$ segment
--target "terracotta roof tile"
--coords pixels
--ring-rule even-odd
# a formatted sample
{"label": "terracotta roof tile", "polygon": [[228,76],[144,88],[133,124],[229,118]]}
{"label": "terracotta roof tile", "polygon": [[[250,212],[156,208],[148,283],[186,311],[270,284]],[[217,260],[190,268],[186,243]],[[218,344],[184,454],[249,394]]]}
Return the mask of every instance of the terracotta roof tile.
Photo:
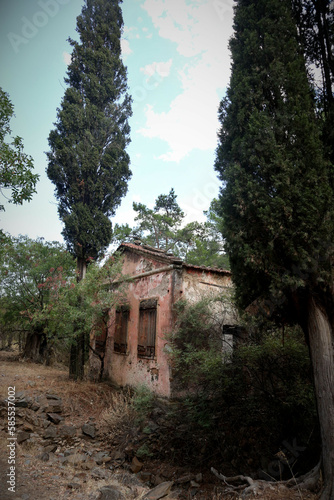
{"label": "terracotta roof tile", "polygon": [[123,249],[128,249],[136,251],[140,253],[145,253],[171,262],[178,261],[182,266],[186,268],[200,270],[208,272],[225,273],[223,274],[231,275],[231,271],[227,270],[213,267],[201,266],[186,263],[180,259],[176,256],[169,252],[165,252],[164,250],[155,248],[148,245],[142,244],[126,243],[124,242],[119,246],[117,250],[120,251]]}

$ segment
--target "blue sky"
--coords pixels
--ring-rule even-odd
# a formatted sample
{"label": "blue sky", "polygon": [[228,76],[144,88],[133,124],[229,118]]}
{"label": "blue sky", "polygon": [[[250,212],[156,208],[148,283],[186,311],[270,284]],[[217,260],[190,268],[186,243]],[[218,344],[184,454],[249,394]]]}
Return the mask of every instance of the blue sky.
{"label": "blue sky", "polygon": [[[225,92],[230,76],[228,41],[232,33],[232,0],[124,0],[122,6],[125,27],[122,40],[123,60],[128,69],[129,92],[133,99],[133,115],[130,120],[132,141],[128,149],[131,160],[132,178],[129,183],[128,191],[112,222],[133,224],[132,201],[139,201],[151,207],[159,194],[167,194],[172,186],[178,197],[178,201],[187,216],[185,221],[204,220],[203,212],[218,193],[219,184],[213,168],[219,123],[217,116],[219,103]],[[0,2],[0,54],[1,72],[0,85],[9,95],[14,106],[15,116],[11,122],[12,134],[22,136],[26,152],[34,158],[35,172],[41,176],[32,202],[17,206],[9,205],[0,195],[7,211],[0,213],[0,227],[14,236],[25,234],[32,238],[43,237],[47,240],[63,241],[61,235],[62,225],[58,218],[54,189],[45,172],[47,161],[45,153],[48,149],[47,139],[56,117],[64,92],[64,79],[70,56],[71,48],[67,41],[68,37],[76,38],[76,18],[81,12],[83,0],[7,0]]]}

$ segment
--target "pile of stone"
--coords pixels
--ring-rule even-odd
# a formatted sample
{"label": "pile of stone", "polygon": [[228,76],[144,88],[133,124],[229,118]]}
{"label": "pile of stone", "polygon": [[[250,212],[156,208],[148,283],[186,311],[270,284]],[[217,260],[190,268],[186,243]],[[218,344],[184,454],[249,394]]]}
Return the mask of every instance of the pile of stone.
{"label": "pile of stone", "polygon": [[[99,489],[94,499],[105,500],[120,500],[140,497],[148,500],[171,499],[184,498],[180,495],[184,490],[184,486],[193,497],[199,490],[202,477],[189,474],[178,478],[162,476],[158,474],[143,470],[143,464],[136,455],[139,450],[148,445],[153,448],[157,443],[162,426],[158,425],[155,420],[148,421],[144,430],[138,434],[133,442],[124,447],[115,447],[106,451],[104,444],[100,442],[95,421],[92,417],[80,427],[68,422],[70,415],[66,414],[61,398],[56,394],[48,393],[31,396],[26,392],[18,392],[15,400],[17,439],[18,445],[32,443],[37,450],[37,458],[44,462],[49,462],[63,468],[68,466],[76,470],[73,480],[68,483],[68,488],[79,491],[84,483],[92,479],[97,481],[101,480],[112,483]],[[7,417],[7,400],[0,400],[0,421],[2,428],[6,433]],[[122,482],[118,482],[119,473],[122,477]],[[123,483],[127,476],[127,486]]]}

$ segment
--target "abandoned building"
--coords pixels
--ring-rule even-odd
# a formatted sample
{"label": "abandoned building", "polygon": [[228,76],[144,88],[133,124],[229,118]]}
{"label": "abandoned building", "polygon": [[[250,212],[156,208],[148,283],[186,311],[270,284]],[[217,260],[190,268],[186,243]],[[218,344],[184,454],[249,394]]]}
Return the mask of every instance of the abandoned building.
{"label": "abandoned building", "polygon": [[[122,272],[131,278],[126,294],[125,302],[114,310],[109,311],[105,328],[99,336],[93,335],[91,340],[93,349],[90,354],[90,363],[91,373],[98,372],[102,355],[104,366],[104,376],[119,386],[132,386],[145,385],[160,396],[170,397],[173,392],[173,376],[168,354],[168,336],[172,333],[175,322],[174,304],[181,298],[194,302],[207,295],[226,294],[227,299],[233,287],[230,271],[187,264],[170,253],[139,243],[122,243],[118,249],[122,256]],[[223,328],[223,337],[226,341],[226,350],[231,348],[233,329],[237,323],[237,316],[232,306],[225,309],[222,320]]]}

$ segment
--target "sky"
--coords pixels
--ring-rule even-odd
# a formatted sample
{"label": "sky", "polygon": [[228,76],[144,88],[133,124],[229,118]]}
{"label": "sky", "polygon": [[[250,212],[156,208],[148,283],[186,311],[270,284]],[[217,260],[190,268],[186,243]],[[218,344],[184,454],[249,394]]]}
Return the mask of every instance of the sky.
{"label": "sky", "polygon": [[[153,208],[155,200],[160,194],[167,194],[174,187],[178,202],[186,215],[185,222],[206,220],[203,213],[218,194],[220,184],[214,170],[215,151],[217,146],[218,108],[229,81],[231,64],[228,42],[232,34],[233,0],[122,0],[124,27],[121,43],[123,61],[127,68],[129,92],[133,100],[133,114],[129,121],[131,128],[131,143],[127,149],[131,160],[132,177],[128,185],[128,191],[111,222],[134,224],[133,201],[140,202]],[[14,236],[27,235],[31,238],[43,237],[48,241],[63,241],[61,233],[63,226],[59,219],[53,185],[46,175],[49,131],[54,128],[65,87],[64,79],[70,59],[71,47],[67,41],[68,37],[77,39],[76,18],[81,12],[85,0],[0,0],[0,85],[9,95],[14,107],[15,116],[10,123],[13,135],[23,137],[24,152],[34,157],[34,173],[41,175],[32,202],[17,206],[8,203],[0,192],[0,203],[5,204],[5,212],[0,212],[0,228]]]}

